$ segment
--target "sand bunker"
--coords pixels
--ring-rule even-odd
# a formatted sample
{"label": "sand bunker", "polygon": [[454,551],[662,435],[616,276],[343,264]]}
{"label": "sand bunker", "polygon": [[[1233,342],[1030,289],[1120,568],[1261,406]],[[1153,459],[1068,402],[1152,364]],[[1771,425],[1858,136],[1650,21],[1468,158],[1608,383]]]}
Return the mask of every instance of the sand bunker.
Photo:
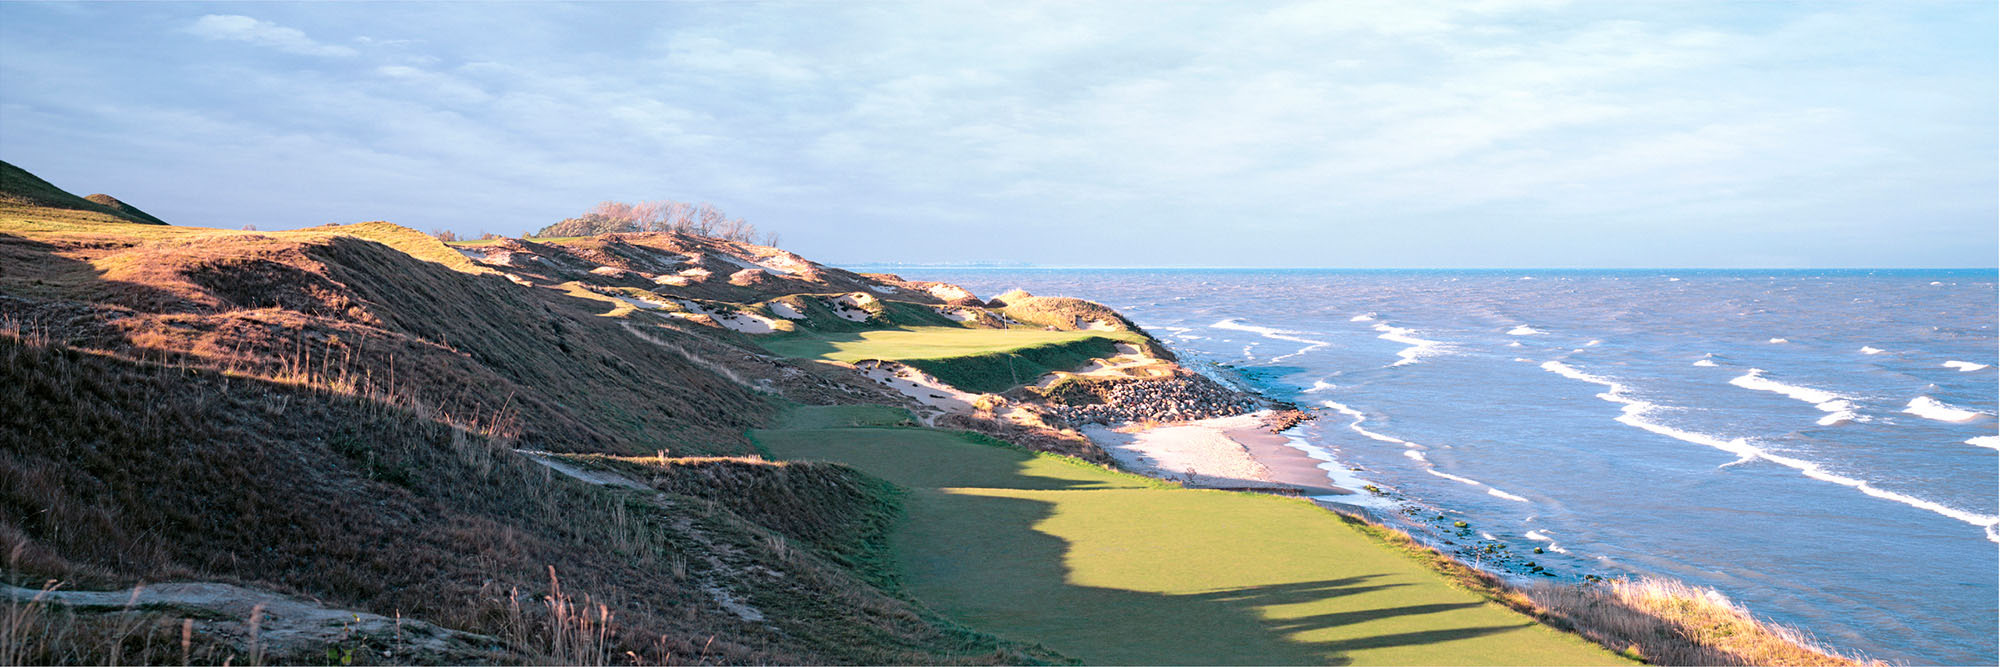
{"label": "sand bunker", "polygon": [[768,308],[776,315],[786,319],[796,320],[805,319],[806,316],[790,305],[782,302],[775,302],[768,304]]}
{"label": "sand bunker", "polygon": [[1075,318],[1074,325],[1077,330],[1112,331],[1118,330],[1115,326],[1104,320],[1086,320],[1080,316]]}
{"label": "sand bunker", "polygon": [[956,389],[921,371],[902,364],[879,361],[864,361],[856,366],[865,376],[916,400],[923,405],[951,414],[968,414],[975,410],[974,405],[980,395]]}
{"label": "sand bunker", "polygon": [[957,308],[939,308],[938,311],[949,319],[959,322],[969,322],[978,319],[977,314],[969,310]]}
{"label": "sand bunker", "polygon": [[875,302],[873,297],[863,293],[849,293],[832,299],[828,305],[837,314],[844,319],[856,322],[866,322],[871,314],[862,306]]}
{"label": "sand bunker", "polygon": [[963,299],[977,299],[974,294],[956,285],[941,284],[929,287],[927,291],[934,297],[946,301],[955,301]]}

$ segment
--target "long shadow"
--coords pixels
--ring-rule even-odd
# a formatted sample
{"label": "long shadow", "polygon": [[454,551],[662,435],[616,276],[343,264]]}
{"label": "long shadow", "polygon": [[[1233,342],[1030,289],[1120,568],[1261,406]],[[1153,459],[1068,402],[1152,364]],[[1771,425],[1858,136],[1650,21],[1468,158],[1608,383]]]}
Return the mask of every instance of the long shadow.
{"label": "long shadow", "polygon": [[[915,597],[968,625],[1015,640],[1036,642],[1091,664],[1349,664],[1355,662],[1572,662],[1591,659],[1587,652],[1565,652],[1546,637],[1479,641],[1488,636],[1530,628],[1527,619],[1477,609],[1486,605],[1473,597],[1419,584],[1415,567],[1382,569],[1379,564],[1296,569],[1289,572],[1325,572],[1339,576],[1182,592],[1135,591],[1131,586],[1169,590],[1199,585],[1206,577],[1179,562],[1231,561],[1228,551],[1258,549],[1258,544],[1185,544],[1115,527],[1118,522],[1159,522],[1159,516],[1124,515],[1123,502],[1149,503],[1160,494],[1180,494],[1012,449],[970,443],[953,434],[919,429],[830,429],[758,432],[777,457],[839,461],[910,488],[903,520],[891,543],[906,586]],[[1052,531],[1077,536],[1079,515],[1104,527],[1081,545]],[[1216,573],[1215,581],[1272,580],[1273,576],[1240,571]],[[1129,510],[1148,513],[1171,505],[1146,505]],[[1060,512],[1067,527],[1050,525]]]}

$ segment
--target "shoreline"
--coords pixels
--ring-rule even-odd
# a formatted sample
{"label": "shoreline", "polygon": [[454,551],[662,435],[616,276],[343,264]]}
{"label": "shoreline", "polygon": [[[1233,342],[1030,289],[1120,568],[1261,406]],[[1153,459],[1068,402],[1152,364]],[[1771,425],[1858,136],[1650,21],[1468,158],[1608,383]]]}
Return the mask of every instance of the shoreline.
{"label": "shoreline", "polygon": [[1192,488],[1255,491],[1307,497],[1358,496],[1362,491],[1335,484],[1319,460],[1288,444],[1292,438],[1272,430],[1277,412],[1268,408],[1240,415],[1152,425],[1126,423],[1118,426],[1088,425],[1081,430],[1123,468],[1149,476],[1181,482]]}

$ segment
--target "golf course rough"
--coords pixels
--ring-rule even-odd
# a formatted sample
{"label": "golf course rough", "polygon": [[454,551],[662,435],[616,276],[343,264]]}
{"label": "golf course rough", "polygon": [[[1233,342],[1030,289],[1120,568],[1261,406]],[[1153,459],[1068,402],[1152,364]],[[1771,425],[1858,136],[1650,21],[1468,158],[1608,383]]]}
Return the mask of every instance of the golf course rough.
{"label": "golf course rough", "polygon": [[[891,540],[895,566],[908,593],[957,621],[1012,639],[1036,642],[1090,664],[1629,664],[1579,637],[1559,632],[1462,589],[1343,523],[1338,517],[1302,500],[1244,493],[1176,488],[1162,482],[992,443],[967,434],[918,428],[811,428],[753,431],[753,438],[776,457],[841,462],[908,489],[904,514]],[[826,424],[848,420],[811,417],[811,406],[781,424]]]}

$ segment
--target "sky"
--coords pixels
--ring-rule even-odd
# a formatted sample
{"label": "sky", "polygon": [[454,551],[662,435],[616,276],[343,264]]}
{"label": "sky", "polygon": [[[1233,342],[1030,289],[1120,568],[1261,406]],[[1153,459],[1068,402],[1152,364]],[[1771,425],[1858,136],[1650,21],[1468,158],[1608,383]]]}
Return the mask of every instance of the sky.
{"label": "sky", "polygon": [[2000,79],[1994,2],[1467,2],[911,2],[178,4],[0,2],[0,157],[77,194],[107,192],[175,224],[271,230],[382,219],[419,229],[516,235],[583,212],[599,200],[704,200],[781,236],[783,247],[829,263],[1013,262],[1078,266],[1709,268],[1994,267],[2000,252]]}

